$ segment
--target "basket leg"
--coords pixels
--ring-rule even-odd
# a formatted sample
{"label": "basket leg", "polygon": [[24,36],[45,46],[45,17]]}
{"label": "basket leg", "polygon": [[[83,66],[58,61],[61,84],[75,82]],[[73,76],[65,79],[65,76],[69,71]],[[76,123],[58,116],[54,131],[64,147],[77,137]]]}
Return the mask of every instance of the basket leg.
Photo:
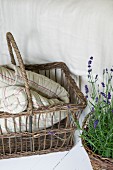
{"label": "basket leg", "polygon": [[[30,114],[29,119],[29,132],[32,133],[32,116]],[[32,152],[33,150],[33,144],[32,137],[31,135],[30,142],[30,146]]]}

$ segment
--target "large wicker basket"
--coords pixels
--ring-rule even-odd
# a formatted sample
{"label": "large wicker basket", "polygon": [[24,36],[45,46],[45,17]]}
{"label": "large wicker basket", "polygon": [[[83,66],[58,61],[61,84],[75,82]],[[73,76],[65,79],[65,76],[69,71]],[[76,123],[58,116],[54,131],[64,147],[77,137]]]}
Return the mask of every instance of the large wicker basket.
{"label": "large wicker basket", "polygon": [[[14,157],[26,156],[36,154],[41,154],[59,151],[63,151],[68,150],[74,145],[74,133],[76,128],[72,119],[70,115],[69,116],[70,111],[68,110],[72,110],[71,111],[76,120],[76,116],[80,114],[85,107],[86,105],[86,101],[83,95],[80,91],[73,79],[71,78],[70,73],[68,68],[65,63],[60,62],[50,63],[37,65],[39,64],[31,65],[25,65],[24,66],[23,61],[18,48],[14,39],[11,33],[7,33],[7,41],[12,63],[16,64],[13,53],[12,46],[16,54],[19,64],[24,83],[25,83],[25,87],[28,99],[28,103],[29,102],[27,111],[17,114],[13,114],[4,112],[0,112],[0,119],[4,117],[5,125],[6,127],[7,125],[7,119],[9,118],[13,118],[14,122],[18,116],[19,120],[20,132],[16,132],[16,128],[15,127],[15,132],[7,132],[7,134],[3,134],[1,127],[0,130],[0,157],[1,159]],[[37,73],[42,74],[59,83],[69,92],[70,98],[70,103],[66,104],[50,106],[46,107],[41,107],[40,109],[34,110],[32,104],[31,95],[27,77],[25,69],[30,70]],[[59,122],[54,125],[53,123],[51,127],[40,130],[40,129],[36,132],[33,131],[33,120],[37,114],[41,115],[42,114],[55,113],[53,112],[58,112],[59,118]],[[21,117],[24,115],[26,118],[26,120],[29,119],[29,128],[27,128],[27,122],[26,125],[26,132],[22,132],[21,129]],[[66,113],[66,118],[63,120],[61,120],[61,115],[64,110]],[[51,115],[51,122],[53,122],[53,117]],[[38,124],[40,121],[40,115],[39,117]]]}
{"label": "large wicker basket", "polygon": [[[82,140],[84,146],[89,156],[92,166],[94,170],[113,170],[113,159],[107,158],[105,158],[101,156],[96,154],[89,148],[84,140]],[[89,113],[85,118],[83,124],[83,128],[87,129],[87,127],[88,121],[91,115],[91,113]]]}

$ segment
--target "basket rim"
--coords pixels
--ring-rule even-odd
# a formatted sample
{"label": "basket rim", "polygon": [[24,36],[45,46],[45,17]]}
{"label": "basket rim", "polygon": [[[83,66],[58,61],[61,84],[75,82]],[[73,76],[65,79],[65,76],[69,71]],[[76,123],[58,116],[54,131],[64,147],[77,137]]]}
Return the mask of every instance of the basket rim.
{"label": "basket rim", "polygon": [[[33,115],[37,114],[38,111],[38,114],[45,114],[45,110],[47,114],[48,113],[56,111],[67,111],[69,107],[70,111],[78,112],[76,111],[82,111],[84,108],[85,107],[80,104],[76,105],[77,104],[72,104],[68,103],[70,104],[66,104],[58,105],[50,106],[46,107],[48,106],[44,106],[42,107],[37,109],[33,109]],[[4,112],[0,111],[0,118],[3,118],[5,116],[7,118],[11,116],[14,117],[22,116],[27,115],[29,116],[31,114],[28,114],[27,110],[19,113],[14,113],[16,114],[12,113]]]}

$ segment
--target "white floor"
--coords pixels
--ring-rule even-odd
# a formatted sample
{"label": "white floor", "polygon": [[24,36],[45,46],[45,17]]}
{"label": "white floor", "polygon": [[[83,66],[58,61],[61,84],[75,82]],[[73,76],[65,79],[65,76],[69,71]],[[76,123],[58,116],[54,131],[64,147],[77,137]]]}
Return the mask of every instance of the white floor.
{"label": "white floor", "polygon": [[68,152],[66,150],[65,152],[53,153],[49,154],[32,156],[20,158],[16,158],[4,160],[0,160],[0,170],[92,170],[92,168],[88,157],[83,147],[82,147],[80,142],[77,142],[79,143]]}

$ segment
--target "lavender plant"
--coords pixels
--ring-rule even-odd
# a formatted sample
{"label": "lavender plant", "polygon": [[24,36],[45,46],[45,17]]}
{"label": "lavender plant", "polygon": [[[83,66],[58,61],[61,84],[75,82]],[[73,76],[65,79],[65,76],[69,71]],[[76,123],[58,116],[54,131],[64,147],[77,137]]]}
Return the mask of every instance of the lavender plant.
{"label": "lavender plant", "polygon": [[104,69],[103,71],[103,75],[101,76],[103,80],[102,79],[101,83],[98,75],[93,75],[92,67],[93,57],[90,57],[90,59],[88,62],[88,85],[85,85],[85,92],[89,108],[90,108],[91,115],[89,119],[87,127],[83,129],[83,132],[81,136],[85,140],[87,144],[92,150],[94,152],[102,156],[103,157],[113,158],[113,93],[112,78],[113,68],[109,69]]}

